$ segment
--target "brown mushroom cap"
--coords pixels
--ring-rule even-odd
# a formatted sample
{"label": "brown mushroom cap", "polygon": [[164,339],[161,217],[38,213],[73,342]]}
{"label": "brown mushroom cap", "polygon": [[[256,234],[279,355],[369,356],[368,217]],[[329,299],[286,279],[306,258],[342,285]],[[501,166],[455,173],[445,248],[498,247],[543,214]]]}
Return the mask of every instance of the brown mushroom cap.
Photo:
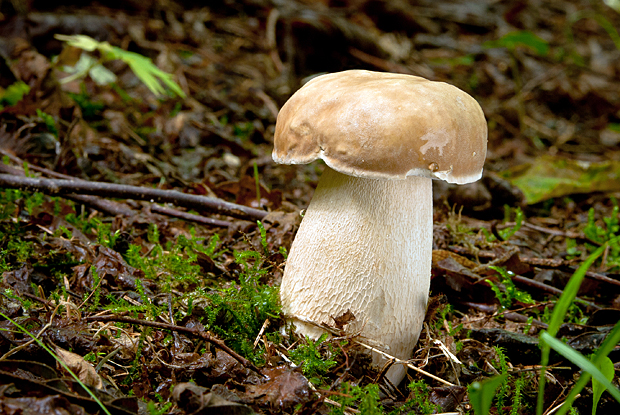
{"label": "brown mushroom cap", "polygon": [[402,179],[412,175],[441,179],[453,183],[467,183],[480,179],[486,154],[487,138],[487,124],[480,106],[470,95],[451,85],[409,75],[358,70],[352,70],[315,77],[300,89],[283,105],[277,119],[273,156],[274,161],[285,164],[305,164],[320,158],[334,170],[354,176],[379,179]]}

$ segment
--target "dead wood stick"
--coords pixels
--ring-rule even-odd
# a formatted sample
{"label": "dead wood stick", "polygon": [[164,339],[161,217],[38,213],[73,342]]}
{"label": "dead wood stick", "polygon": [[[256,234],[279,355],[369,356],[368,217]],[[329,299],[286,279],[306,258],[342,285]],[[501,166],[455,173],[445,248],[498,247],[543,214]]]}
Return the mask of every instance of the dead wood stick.
{"label": "dead wood stick", "polygon": [[[519,255],[519,259],[522,263],[533,266],[543,268],[555,268],[574,273],[576,270],[575,265],[578,265],[579,260],[568,260],[549,258],[538,258]],[[468,255],[477,256],[480,258],[495,259],[499,256],[493,252],[487,251],[480,251],[477,253],[473,253],[470,249],[451,245],[450,250],[461,255]],[[613,285],[620,286],[620,281],[609,277],[605,275],[591,271],[586,271],[586,277]]]}
{"label": "dead wood stick", "polygon": [[226,228],[230,226],[231,222],[211,218],[193,214],[175,209],[172,209],[158,205],[152,205],[150,208],[151,212],[153,212],[173,217],[176,217],[188,221],[214,226],[222,227]]}
{"label": "dead wood stick", "polygon": [[[96,196],[72,194],[63,196],[66,198],[89,206],[94,209],[112,216],[132,216],[137,213],[125,204]],[[193,214],[153,204],[150,208],[152,212],[179,218],[185,220],[212,226],[225,227],[229,227],[231,222],[211,218]],[[34,165],[29,165],[29,169],[36,171],[56,179],[76,180],[87,181],[66,175],[44,168]],[[0,164],[0,171],[8,174],[20,176],[25,176],[24,170]],[[18,164],[23,164],[23,160],[0,149],[0,153],[9,157]]]}
{"label": "dead wood stick", "polygon": [[113,216],[132,216],[136,214],[135,211],[125,204],[95,196],[79,194],[70,194],[64,196],[65,198],[84,205],[103,213]]}
{"label": "dead wood stick", "polygon": [[188,194],[173,190],[165,190],[126,185],[121,185],[102,182],[94,182],[79,180],[65,180],[21,177],[13,175],[0,174],[0,187],[42,192],[51,195],[65,195],[80,194],[140,200],[162,203],[171,203],[188,208],[199,210],[208,210],[221,214],[242,219],[261,220],[266,216],[268,212],[228,202],[215,198],[204,196]]}
{"label": "dead wood stick", "polygon": [[189,334],[200,338],[212,344],[216,347],[222,350],[231,356],[244,366],[250,369],[260,375],[262,375],[259,369],[248,360],[231,349],[221,340],[215,338],[204,330],[179,326],[171,324],[151,321],[131,318],[130,317],[111,315],[106,316],[89,316],[84,318],[85,320],[92,321],[100,321],[104,322],[108,321],[133,324],[156,328],[158,329],[174,331]]}

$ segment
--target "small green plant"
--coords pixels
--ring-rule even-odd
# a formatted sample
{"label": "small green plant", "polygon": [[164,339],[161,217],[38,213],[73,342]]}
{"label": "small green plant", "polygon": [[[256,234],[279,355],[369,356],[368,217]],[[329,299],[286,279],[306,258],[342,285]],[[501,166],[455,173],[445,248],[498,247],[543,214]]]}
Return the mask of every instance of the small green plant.
{"label": "small green plant", "polygon": [[255,129],[255,128],[252,122],[245,122],[241,123],[236,123],[233,127],[234,135],[244,141],[248,140],[251,136]]}
{"label": "small green plant", "polygon": [[164,248],[159,243],[159,230],[153,225],[148,228],[147,238],[154,246],[147,256],[142,256],[140,246],[134,245],[130,246],[124,256],[129,264],[144,271],[146,277],[163,283],[164,292],[168,292],[174,287],[185,284],[197,284],[201,276],[201,269],[197,262],[199,253],[211,257],[215,255],[215,250],[219,241],[219,236],[214,235],[209,242],[205,243],[204,239],[195,237],[195,230],[191,228],[189,239],[182,234],[174,241],[168,242]]}
{"label": "small green plant", "polygon": [[15,228],[11,229],[0,230],[0,272],[10,271],[28,262],[31,257],[34,250],[33,243],[30,241],[26,241],[19,237],[22,233],[22,231],[17,225]]}
{"label": "small green plant", "polygon": [[530,31],[523,30],[521,31],[515,31],[506,34],[499,39],[485,42],[483,46],[487,48],[504,48],[513,53],[516,49],[521,47],[529,49],[540,56],[546,56],[549,52],[549,44],[544,40]]}
{"label": "small green plant", "polygon": [[16,105],[26,95],[30,92],[30,88],[27,84],[22,81],[18,81],[8,86],[4,91],[0,91],[0,110],[8,106],[8,107]]}
{"label": "small green plant", "polygon": [[90,309],[95,312],[99,307],[101,298],[101,291],[100,286],[101,280],[99,276],[95,266],[93,265],[90,269],[91,274],[93,279],[92,303]]}
{"label": "small green plant", "polygon": [[[612,22],[603,15],[593,10],[581,10],[568,16],[568,21],[565,27],[566,32],[565,34],[569,44],[574,47],[575,44],[573,31],[573,25],[580,20],[585,19],[591,19],[597,22],[608,34],[614,43],[616,48],[620,51],[620,35]],[[576,59],[576,64],[583,64],[582,59]]]}
{"label": "small green plant", "polygon": [[95,363],[97,362],[99,358],[101,358],[105,356],[105,353],[103,352],[97,352],[97,353],[90,351],[92,352],[90,352],[84,356],[84,360],[88,362]]}
{"label": "small green plant", "polygon": [[513,397],[510,415],[519,415],[520,411],[524,408],[523,395],[523,391],[525,384],[525,379],[521,376],[515,380],[514,384],[513,393]]}
{"label": "small green plant", "polygon": [[511,213],[514,209],[514,217],[515,226],[504,229],[498,230],[498,232],[502,239],[505,241],[509,240],[521,227],[523,223],[524,215],[523,211],[518,207],[511,209],[508,205],[504,205],[504,222],[506,223],[510,221],[511,217]]}
{"label": "small green plant", "polygon": [[341,391],[344,394],[339,396],[334,396],[334,400],[342,406],[335,407],[330,411],[330,415],[343,415],[348,413],[347,408],[356,406],[360,413],[366,415],[381,415],[384,413],[382,408],[379,403],[379,387],[375,384],[370,384],[363,387],[358,385],[352,386],[348,383],[343,383]]}
{"label": "small green plant", "polygon": [[59,133],[53,116],[44,112],[37,108],[36,111],[37,116],[42,119],[42,120],[45,124],[49,132],[57,138]]}
{"label": "small green plant", "polygon": [[450,336],[457,336],[459,332],[463,329],[463,324],[458,324],[455,328],[451,320],[448,316],[453,310],[453,305],[447,304],[439,307],[435,317],[433,326],[436,331],[440,331],[444,326],[444,321],[447,326],[448,330],[447,334]]}
{"label": "small green plant", "polygon": [[24,203],[24,207],[26,211],[29,215],[33,215],[36,208],[40,207],[43,203],[45,199],[44,194],[36,192],[34,193],[24,193],[24,197],[23,199]]}
{"label": "small green plant", "polygon": [[607,243],[609,247],[607,253],[605,266],[611,269],[620,267],[620,242],[612,242],[620,233],[620,209],[616,200],[612,199],[613,206],[611,215],[602,219],[603,225],[598,225],[595,219],[595,212],[592,207],[588,213],[588,220],[583,232],[587,239],[593,243],[585,243],[588,252],[592,252],[600,245]]}
{"label": "small green plant", "polygon": [[6,297],[16,302],[21,304],[22,308],[24,311],[28,311],[33,304],[34,303],[30,300],[24,299],[20,296],[15,294],[10,288],[6,288],[3,293]]}
{"label": "small green plant", "polygon": [[81,89],[80,93],[67,93],[80,108],[85,119],[91,119],[99,115],[105,108],[105,104],[99,101],[94,101],[89,95],[86,91],[85,85],[81,85]]}
{"label": "small green plant", "polygon": [[397,415],[409,413],[413,410],[415,414],[424,415],[430,415],[436,413],[441,409],[439,405],[432,403],[430,399],[430,392],[429,388],[423,380],[411,382],[408,386],[409,390],[411,391],[409,400],[405,404],[389,413],[389,415]]}
{"label": "small green plant", "polygon": [[500,415],[504,414],[504,408],[506,404],[506,400],[508,399],[510,392],[508,359],[504,352],[505,350],[498,346],[494,347],[497,358],[497,368],[500,374],[505,376],[505,380],[500,386],[495,398],[497,411]]}
{"label": "small green plant", "polygon": [[588,218],[587,225],[585,226],[583,231],[586,238],[598,245],[600,245],[609,241],[616,236],[620,230],[619,211],[620,210],[616,200],[612,199],[613,206],[611,216],[603,219],[604,226],[597,226],[595,219],[595,212],[593,207],[588,212]]}
{"label": "small green plant", "polygon": [[[263,354],[260,348],[254,349],[253,343],[266,319],[278,319],[281,313],[278,288],[261,282],[267,275],[271,266],[264,255],[256,251],[234,251],[235,262],[239,265],[238,282],[231,282],[228,286],[208,292],[197,290],[194,295],[208,299],[210,305],[205,309],[206,315],[203,319],[206,328],[226,340],[228,345],[257,364],[262,362]],[[203,247],[205,254],[215,255],[215,245],[211,243]],[[262,234],[261,245],[266,246],[266,235]]]}
{"label": "small green plant", "polygon": [[96,232],[97,236],[97,242],[101,245],[113,249],[120,234],[118,230],[114,232],[111,231],[111,224],[104,223],[97,218],[93,218],[92,223]]}
{"label": "small green plant", "polygon": [[[587,271],[610,246],[619,242],[620,237],[614,237],[606,242],[592,253],[573,275],[555,305],[546,330],[542,331],[540,335],[541,357],[541,369],[538,380],[539,387],[536,411],[536,415],[542,415],[544,409],[545,375],[546,369],[549,362],[550,350],[553,349],[565,358],[582,369],[583,373],[571,390],[561,408],[557,411],[557,415],[562,415],[569,411],[573,414],[572,402],[592,378],[597,383],[593,406],[596,407],[600,395],[599,390],[607,390],[620,403],[620,391],[611,383],[608,356],[620,341],[620,322],[616,324],[594,355],[589,359],[555,337],[571,305],[575,300],[578,291]],[[507,373],[479,382],[474,382],[468,387],[470,399],[475,415],[488,415],[497,389],[504,384],[507,378]],[[513,394],[513,402],[519,402],[520,398]]]}
{"label": "small green plant", "polygon": [[159,316],[165,314],[165,307],[159,308],[156,305],[148,296],[145,291],[142,282],[137,278],[135,282],[136,286],[136,291],[139,293],[141,301],[147,308],[149,312],[151,318],[155,319]]}
{"label": "small green plant", "polygon": [[[127,51],[111,45],[107,42],[100,42],[86,35],[74,35],[70,36],[62,35],[55,35],[56,39],[63,41],[72,46],[88,52],[100,51],[103,62],[110,60],[121,60],[127,64],[135,74],[149,89],[155,96],[160,96],[165,93],[167,88],[174,94],[184,98],[185,94],[181,88],[172,80],[172,75],[161,70],[155,66],[149,58],[133,52]],[[109,83],[113,82],[117,78],[97,61],[91,57],[83,60],[79,67],[74,73],[74,77],[89,75],[95,80],[102,82]]]}
{"label": "small green plant", "polygon": [[147,404],[147,410],[149,414],[150,415],[162,415],[168,413],[173,405],[173,404],[174,403],[170,402],[164,404],[160,403],[158,404],[150,400]]}
{"label": "small green plant", "polygon": [[605,243],[609,243],[609,247],[605,257],[606,259],[604,266],[611,270],[617,270],[620,266],[620,243],[616,242],[610,242],[620,234],[620,210],[616,198],[611,199],[613,207],[610,216],[602,218],[602,223],[595,218],[595,211],[592,207],[588,212],[588,218],[585,226],[583,232],[588,242],[584,243],[585,251],[581,249],[576,240],[568,238],[566,240],[566,252],[569,259],[580,257],[583,254],[590,254],[600,246]]}
{"label": "small green plant", "polygon": [[474,415],[488,415],[493,401],[495,397],[495,393],[498,387],[505,383],[508,376],[504,374],[487,379],[481,382],[477,381],[472,383],[468,388],[470,403],[474,411]]}
{"label": "small green plant", "polygon": [[315,341],[307,337],[304,342],[300,344],[294,349],[289,352],[289,356],[294,363],[301,366],[303,374],[308,377],[311,382],[315,384],[320,384],[322,377],[333,367],[338,363],[333,358],[335,353],[331,344],[326,344],[326,357],[321,354],[321,347],[328,338],[328,334],[324,333],[320,338]]}
{"label": "small green plant", "polygon": [[496,266],[489,266],[489,268],[499,273],[500,283],[504,286],[503,290],[489,279],[485,280],[491,287],[495,294],[500,304],[500,311],[502,310],[509,309],[515,301],[527,304],[534,304],[534,301],[528,293],[517,289],[512,280],[511,276],[514,275],[511,271],[507,271],[505,268]]}
{"label": "small green plant", "polygon": [[[592,355],[590,359],[601,372],[610,383],[614,379],[615,375],[615,369],[614,364],[609,357],[605,356],[600,359],[596,359],[596,355]],[[596,415],[598,405],[600,398],[605,390],[605,386],[599,381],[595,378],[592,379],[593,398],[592,415]]]}
{"label": "small green plant", "polygon": [[562,323],[569,307],[575,299],[580,286],[588,270],[610,245],[617,244],[620,236],[610,240],[591,254],[572,276],[555,306],[547,330],[541,333],[540,338],[542,353],[541,365],[542,367],[539,379],[539,390],[536,413],[541,415],[543,411],[545,379],[545,371],[549,361],[549,357],[551,348],[583,369],[584,373],[569,394],[564,405],[557,413],[561,415],[568,411],[575,397],[587,383],[592,376],[610,392],[615,399],[620,403],[620,393],[597,367],[607,356],[620,339],[620,323],[617,324],[596,353],[592,362],[566,344],[555,338]]}
{"label": "small green plant", "polygon": [[[524,218],[524,214],[522,210],[518,207],[511,209],[507,204],[504,208],[504,223],[510,222],[512,216],[512,212],[514,209],[514,219],[515,225],[504,229],[498,229],[497,233],[502,241],[506,241],[510,239],[521,227],[523,223]],[[481,227],[481,231],[486,238],[487,242],[492,242],[498,239],[495,235],[491,234],[487,229]]]}

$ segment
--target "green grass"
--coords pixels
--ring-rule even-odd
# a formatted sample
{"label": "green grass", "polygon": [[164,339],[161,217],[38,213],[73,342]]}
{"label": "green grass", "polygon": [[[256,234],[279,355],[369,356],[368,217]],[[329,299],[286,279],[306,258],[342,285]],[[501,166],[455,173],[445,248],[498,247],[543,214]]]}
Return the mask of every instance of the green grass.
{"label": "green grass", "polygon": [[[536,415],[542,415],[544,408],[544,397],[546,380],[545,373],[549,363],[551,348],[584,371],[580,378],[571,390],[564,404],[556,414],[562,415],[569,411],[575,398],[593,377],[597,390],[607,390],[620,403],[620,391],[612,385],[608,377],[601,371],[602,367],[609,375],[607,357],[620,340],[620,321],[614,328],[590,360],[555,337],[577,295],[578,291],[587,271],[610,246],[619,242],[620,237],[614,237],[603,244],[589,256],[572,276],[554,307],[547,329],[540,334],[541,354],[541,371],[539,375],[539,386],[536,410]],[[474,382],[469,387],[470,401],[476,415],[487,415],[495,398],[496,390],[504,385],[508,377],[508,373],[504,373],[499,376],[488,379],[483,382]],[[598,400],[596,394],[595,404]]]}

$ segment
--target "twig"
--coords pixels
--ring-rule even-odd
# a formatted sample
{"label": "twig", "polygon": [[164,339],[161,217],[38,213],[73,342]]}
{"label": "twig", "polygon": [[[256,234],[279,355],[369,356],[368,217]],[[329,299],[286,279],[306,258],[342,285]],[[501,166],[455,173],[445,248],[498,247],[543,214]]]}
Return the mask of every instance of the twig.
{"label": "twig", "polygon": [[394,363],[401,364],[419,373],[429,377],[444,384],[448,386],[457,386],[449,382],[419,368],[415,366],[407,361],[396,358],[383,351],[368,345],[356,340],[353,340],[358,344],[370,350],[378,353],[389,359],[394,359]]}
{"label": "twig", "polygon": [[[568,260],[549,258],[543,258],[527,257],[519,254],[519,259],[522,263],[543,268],[558,268],[566,270],[568,272],[574,272],[577,270],[574,267],[576,260]],[[496,253],[488,251],[481,251],[474,253],[469,249],[467,248],[456,246],[452,246],[448,249],[453,252],[462,255],[474,255],[480,258],[484,258],[493,260],[499,258]],[[611,278],[599,273],[588,271],[586,273],[586,277],[618,286],[620,286],[620,281]]]}
{"label": "twig", "polygon": [[219,220],[185,212],[175,209],[173,209],[158,205],[152,205],[149,209],[153,212],[165,215],[172,217],[176,217],[184,220],[202,224],[226,228],[232,225],[230,221]]}
{"label": "twig", "polygon": [[156,328],[164,330],[169,330],[188,334],[199,337],[226,352],[238,361],[244,366],[252,370],[258,374],[264,376],[256,366],[255,366],[248,360],[231,349],[222,341],[213,337],[205,331],[197,329],[185,327],[164,323],[137,319],[121,316],[109,315],[111,316],[93,316],[85,317],[84,320],[93,321],[109,321],[134,324]]}
{"label": "twig", "polygon": [[[488,320],[495,317],[503,316],[508,320],[523,323],[527,322],[528,317],[517,312],[529,309],[541,307],[553,304],[553,302],[539,303],[513,310],[506,309],[498,312],[497,307],[489,306],[485,304],[476,303],[464,301],[459,301],[459,303],[468,307],[487,313],[491,313],[491,315],[466,321],[467,323],[471,323],[479,321]],[[547,330],[548,325],[542,321],[534,319],[531,323]]]}
{"label": "twig", "polygon": [[200,210],[209,210],[221,214],[242,219],[262,220],[268,212],[228,202],[215,198],[204,196],[188,194],[173,190],[166,190],[147,188],[143,187],[77,180],[64,180],[20,177],[12,175],[0,174],[0,187],[42,192],[51,195],[70,195],[74,194],[99,195],[106,195],[106,197],[123,198],[163,203],[170,203],[189,208]]}
{"label": "twig", "polygon": [[86,205],[93,209],[111,216],[126,216],[130,217],[136,215],[135,211],[124,204],[114,201],[101,198],[96,196],[88,195],[73,194],[71,195],[64,195],[65,198],[81,204]]}
{"label": "twig", "polygon": [[[137,213],[125,204],[91,195],[64,195],[65,198],[87,205],[101,212],[114,216],[133,216]],[[154,204],[149,208],[153,212],[173,217],[180,218],[184,220],[212,226],[225,227],[229,227],[232,222],[214,219],[177,210]],[[53,178],[60,179],[86,181],[81,179],[76,178],[56,172],[52,170],[35,165],[29,164],[27,168]],[[24,176],[25,172],[21,169],[16,168],[0,164],[0,171],[11,175]],[[15,163],[20,165],[23,164],[23,160],[1,149],[0,154],[7,156]]]}
{"label": "twig", "polygon": [[[419,368],[415,366],[408,361],[400,359],[389,354],[377,348],[364,343],[356,339],[351,338],[352,341],[372,351],[380,354],[384,356],[388,360],[392,359],[396,364],[401,364],[415,371],[438,381],[448,386],[457,386],[449,382]],[[292,317],[289,316],[289,318],[295,319],[308,324],[311,324],[324,330],[329,332],[333,335],[337,336],[341,333],[339,333],[331,327],[319,324],[313,321],[300,316],[296,316]]]}

